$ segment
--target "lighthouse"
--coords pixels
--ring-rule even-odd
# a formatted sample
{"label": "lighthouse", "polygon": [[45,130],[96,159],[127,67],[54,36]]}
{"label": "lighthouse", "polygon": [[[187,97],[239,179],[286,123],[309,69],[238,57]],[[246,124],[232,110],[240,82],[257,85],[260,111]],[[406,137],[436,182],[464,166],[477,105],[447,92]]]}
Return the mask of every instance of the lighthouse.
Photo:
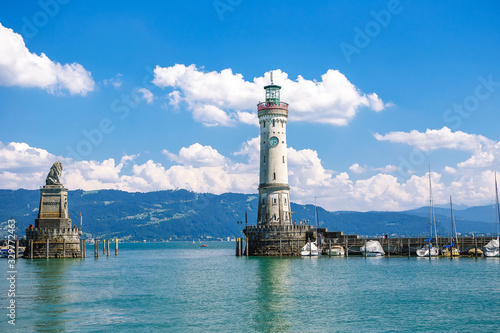
{"label": "lighthouse", "polygon": [[265,101],[257,104],[257,108],[260,130],[260,161],[258,215],[256,225],[247,225],[243,231],[246,237],[246,248],[245,253],[251,256],[279,256],[283,255],[294,256],[300,255],[300,251],[307,241],[313,237],[313,227],[309,225],[297,224],[293,223],[289,192],[290,188],[288,183],[287,136],[288,104],[281,101],[280,96],[281,86],[274,84],[271,71],[270,84],[264,87],[265,91]]}
{"label": "lighthouse", "polygon": [[259,193],[258,218],[257,225],[291,225],[292,223],[289,194],[287,156],[286,128],[288,115],[288,104],[280,101],[280,86],[273,83],[271,71],[271,84],[264,87],[265,91],[265,101],[257,105],[260,130],[260,170]]}

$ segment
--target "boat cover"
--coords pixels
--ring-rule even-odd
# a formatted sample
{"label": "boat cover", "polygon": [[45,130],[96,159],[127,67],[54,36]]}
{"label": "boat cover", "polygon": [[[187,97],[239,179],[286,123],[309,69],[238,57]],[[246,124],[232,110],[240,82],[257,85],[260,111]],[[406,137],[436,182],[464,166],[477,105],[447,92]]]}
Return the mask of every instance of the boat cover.
{"label": "boat cover", "polygon": [[[318,251],[318,250],[317,246],[315,242],[312,243],[308,242],[302,249],[302,251],[308,251],[308,252],[310,251],[315,252],[313,251]],[[310,247],[309,245],[311,245],[311,249]]]}
{"label": "boat cover", "polygon": [[[381,245],[378,241],[372,240],[366,242],[366,252],[373,253],[378,253],[385,254],[385,253]],[[361,252],[365,252],[365,246],[362,246],[360,250]]]}
{"label": "boat cover", "polygon": [[493,252],[493,253],[498,251],[499,249],[499,242],[498,237],[497,239],[493,239],[486,245],[483,248],[485,252]]}

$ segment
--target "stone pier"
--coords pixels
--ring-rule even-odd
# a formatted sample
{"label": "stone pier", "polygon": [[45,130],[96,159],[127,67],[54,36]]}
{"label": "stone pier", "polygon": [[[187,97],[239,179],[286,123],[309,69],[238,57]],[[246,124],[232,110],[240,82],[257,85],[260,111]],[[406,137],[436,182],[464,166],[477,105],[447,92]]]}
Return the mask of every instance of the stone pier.
{"label": "stone pier", "polygon": [[25,257],[29,257],[31,244],[33,244],[33,258],[47,258],[47,240],[49,240],[49,258],[77,258],[81,256],[80,249],[80,237],[82,233],[80,228],[72,227],[74,228],[35,228],[26,230],[26,236],[28,241],[25,253]]}
{"label": "stone pier", "polygon": [[248,254],[251,256],[300,256],[300,252],[302,248],[309,240],[314,239],[315,229],[309,225],[258,225],[256,226],[248,226],[242,231],[248,239],[247,245],[248,249]]}

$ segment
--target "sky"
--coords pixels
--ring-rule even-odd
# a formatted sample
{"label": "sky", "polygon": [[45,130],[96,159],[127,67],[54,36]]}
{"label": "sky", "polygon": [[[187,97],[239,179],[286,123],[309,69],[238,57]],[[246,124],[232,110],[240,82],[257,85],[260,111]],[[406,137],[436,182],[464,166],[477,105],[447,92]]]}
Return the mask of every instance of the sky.
{"label": "sky", "polygon": [[500,3],[493,1],[327,1],[323,2],[224,0],[192,1],[94,1],[44,0],[28,2],[2,1],[0,7],[0,189],[39,189],[54,161],[63,162],[62,182],[69,190],[115,189],[134,192],[183,189],[205,193],[258,193],[259,133],[256,104],[265,99],[264,86],[269,84],[271,70],[276,84],[282,85],[281,100],[290,104],[287,133],[290,197],[296,203],[316,203],[328,210],[399,211],[429,204],[429,166],[435,204],[445,204],[452,195],[455,205],[489,205],[495,200],[495,172],[500,171]]}

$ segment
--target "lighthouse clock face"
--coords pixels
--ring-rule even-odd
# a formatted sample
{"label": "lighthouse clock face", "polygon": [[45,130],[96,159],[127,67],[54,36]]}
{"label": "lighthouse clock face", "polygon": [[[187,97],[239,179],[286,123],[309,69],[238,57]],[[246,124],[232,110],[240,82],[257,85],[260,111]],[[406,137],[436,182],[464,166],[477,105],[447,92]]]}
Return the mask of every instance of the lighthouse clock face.
{"label": "lighthouse clock face", "polygon": [[271,137],[269,140],[269,144],[274,147],[274,146],[278,145],[279,141],[277,137]]}

